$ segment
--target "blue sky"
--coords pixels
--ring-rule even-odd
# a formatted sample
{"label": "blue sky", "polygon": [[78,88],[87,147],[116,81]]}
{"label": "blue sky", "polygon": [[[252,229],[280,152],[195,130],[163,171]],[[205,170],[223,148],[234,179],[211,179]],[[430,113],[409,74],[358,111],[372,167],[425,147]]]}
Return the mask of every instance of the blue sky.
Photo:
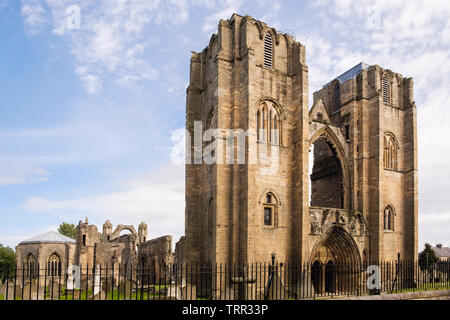
{"label": "blue sky", "polygon": [[[206,46],[220,19],[229,19],[233,12],[261,19],[281,31],[293,33],[298,41],[306,45],[311,95],[323,85],[361,61],[391,69],[415,80],[415,97],[418,108],[420,185],[419,244],[442,242],[450,247],[450,166],[450,142],[447,132],[450,115],[448,106],[450,81],[450,1],[393,0],[387,1],[326,0],[314,1],[168,0],[164,1],[140,0],[0,0],[0,98],[0,243],[14,247],[20,241],[46,231],[55,230],[62,221],[73,222],[89,217],[90,222],[99,225],[109,218],[114,225],[148,222],[150,238],[172,233],[176,242],[184,232],[184,167],[171,162],[172,133],[185,125],[185,89],[188,82],[190,51],[200,51]],[[67,29],[67,8],[73,5],[80,7],[81,20],[80,29]]]}

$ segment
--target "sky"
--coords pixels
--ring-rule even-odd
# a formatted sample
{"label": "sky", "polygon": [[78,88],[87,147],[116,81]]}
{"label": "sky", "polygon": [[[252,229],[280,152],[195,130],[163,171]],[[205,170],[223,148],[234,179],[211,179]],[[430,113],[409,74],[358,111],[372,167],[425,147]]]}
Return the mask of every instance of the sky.
{"label": "sky", "polygon": [[100,227],[109,218],[114,225],[148,223],[150,238],[171,234],[176,242],[184,233],[184,166],[173,162],[171,156],[179,133],[185,123],[185,106],[191,51],[199,52],[208,44],[211,34],[215,33],[220,19],[229,19],[233,13],[248,15],[265,22],[282,32],[293,34],[307,49],[310,84],[310,106],[313,92],[360,62],[375,64],[414,79],[418,119],[419,163],[419,249],[426,243],[450,245],[450,143],[448,127],[450,123],[450,79],[450,2],[446,0],[383,0],[253,1],[231,0],[0,0],[0,244],[14,247],[22,240],[56,229],[62,221],[76,224],[85,218]]}

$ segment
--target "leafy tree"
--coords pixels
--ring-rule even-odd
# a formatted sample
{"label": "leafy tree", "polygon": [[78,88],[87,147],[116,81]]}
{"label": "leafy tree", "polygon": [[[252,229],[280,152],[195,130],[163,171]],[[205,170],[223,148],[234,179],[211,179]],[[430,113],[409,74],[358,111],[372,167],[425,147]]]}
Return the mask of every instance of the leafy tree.
{"label": "leafy tree", "polygon": [[0,244],[0,279],[2,280],[6,277],[7,273],[8,270],[9,276],[13,276],[14,275],[15,265],[16,257],[15,259],[15,254],[14,250],[9,247],[4,247],[4,246]]}
{"label": "leafy tree", "polygon": [[419,256],[419,264],[421,269],[424,270],[430,270],[435,266],[433,265],[439,261],[439,260],[432,248],[430,244],[426,243],[425,246],[425,250],[420,253]]}
{"label": "leafy tree", "polygon": [[70,238],[75,239],[76,239],[76,228],[74,224],[69,224],[65,222],[64,222],[59,226],[58,231],[59,233]]}

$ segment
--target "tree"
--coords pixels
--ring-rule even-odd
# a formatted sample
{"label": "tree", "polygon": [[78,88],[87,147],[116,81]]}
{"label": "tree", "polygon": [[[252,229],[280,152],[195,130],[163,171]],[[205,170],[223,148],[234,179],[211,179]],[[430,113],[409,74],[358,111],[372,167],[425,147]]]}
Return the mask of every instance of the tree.
{"label": "tree", "polygon": [[70,238],[75,239],[76,239],[76,228],[74,224],[69,224],[65,222],[64,222],[59,226],[58,231],[59,233]]}
{"label": "tree", "polygon": [[425,246],[425,250],[420,253],[419,256],[419,263],[421,270],[428,270],[433,269],[435,262],[436,264],[439,260],[432,248],[430,244],[426,243]]}
{"label": "tree", "polygon": [[15,254],[14,250],[9,247],[4,247],[4,246],[0,244],[0,279],[3,280],[7,275],[7,271],[9,276],[13,276],[14,275],[15,265],[16,257],[15,259]]}

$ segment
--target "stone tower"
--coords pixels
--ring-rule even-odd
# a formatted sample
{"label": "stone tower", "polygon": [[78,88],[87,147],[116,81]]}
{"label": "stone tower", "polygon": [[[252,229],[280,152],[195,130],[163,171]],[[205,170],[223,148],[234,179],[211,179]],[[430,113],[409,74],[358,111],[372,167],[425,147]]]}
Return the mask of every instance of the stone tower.
{"label": "stone tower", "polygon": [[[183,242],[186,262],[239,262],[268,261],[274,251],[280,260],[302,259],[301,245],[305,242],[309,227],[302,213],[307,212],[307,184],[302,183],[307,177],[308,151],[305,139],[308,135],[308,70],[305,60],[305,48],[290,35],[279,33],[265,24],[248,16],[242,17],[235,14],[227,21],[220,20],[218,33],[213,35],[208,46],[200,53],[193,53],[191,61],[190,82],[187,92],[187,131],[195,141],[194,121],[201,121],[200,130],[219,129],[213,139],[225,141],[229,128],[236,134],[240,129],[248,134],[244,148],[246,158],[243,164],[237,164],[237,138],[233,148],[215,154],[217,160],[223,160],[223,164],[198,164],[198,147],[188,141],[187,150],[192,152],[186,168],[186,236]],[[267,162],[261,161],[258,154],[265,148],[272,155],[278,155]],[[271,201],[267,205],[267,217],[263,215],[266,199]],[[279,129],[280,134],[273,134],[271,129]],[[268,174],[269,168],[276,168],[275,172]],[[231,165],[227,160],[233,156],[234,160]]]}
{"label": "stone tower", "polygon": [[283,34],[255,19],[234,14],[228,21],[220,20],[217,34],[213,35],[208,46],[200,53],[193,53],[190,66],[190,83],[187,89],[186,127],[188,135],[187,143],[185,235],[177,245],[177,259],[189,263],[247,263],[268,261],[274,252],[279,261],[315,263],[328,266],[332,264],[396,258],[398,253],[405,259],[414,259],[417,252],[417,152],[416,109],[413,98],[413,80],[379,67],[360,64],[314,93],[314,104],[310,111],[308,105],[308,72],[305,47],[288,34]]}
{"label": "stone tower", "polygon": [[147,241],[148,229],[147,223],[143,222],[139,225],[138,230],[138,240],[139,244],[143,243]]}
{"label": "stone tower", "polygon": [[[417,171],[417,131],[416,108],[413,96],[413,80],[375,65],[371,66],[361,63],[328,84],[314,94],[314,104],[311,114],[310,136],[317,135],[310,140],[316,141],[314,151],[319,160],[314,162],[312,188],[312,206],[342,208],[362,213],[368,228],[368,244],[360,246],[361,256],[375,260],[397,259],[399,253],[402,259],[414,260],[417,254],[418,190]],[[320,171],[327,166],[320,152],[327,144],[332,145],[338,160],[339,173],[321,178]],[[334,203],[328,201],[337,193],[341,201]],[[326,132],[337,132],[335,142]],[[334,180],[340,175],[343,183],[338,186]]]}
{"label": "stone tower", "polygon": [[102,240],[103,242],[107,242],[111,240],[111,236],[113,231],[113,226],[109,219],[104,223],[103,227]]}
{"label": "stone tower", "polygon": [[76,241],[77,245],[76,252],[76,257],[78,257],[77,265],[84,268],[88,266],[92,267],[94,264],[95,247],[96,243],[100,242],[100,233],[95,225],[90,225],[87,218],[86,218],[85,222],[80,221],[76,229],[77,231],[77,237]]}

